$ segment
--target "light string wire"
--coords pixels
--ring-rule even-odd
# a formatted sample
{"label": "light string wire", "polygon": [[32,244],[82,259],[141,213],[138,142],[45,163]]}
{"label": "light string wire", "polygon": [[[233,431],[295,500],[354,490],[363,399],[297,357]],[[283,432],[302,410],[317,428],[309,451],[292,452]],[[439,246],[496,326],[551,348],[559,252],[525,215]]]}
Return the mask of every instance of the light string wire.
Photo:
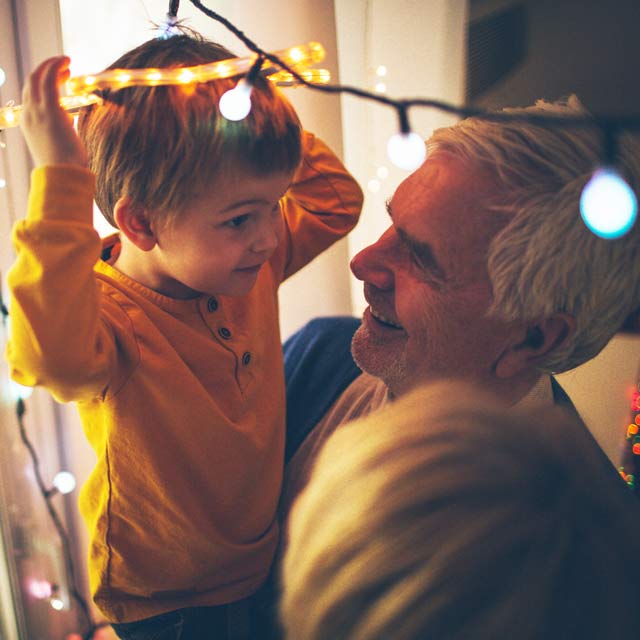
{"label": "light string wire", "polygon": [[370,92],[355,86],[329,83],[317,84],[308,81],[275,54],[266,52],[227,19],[204,5],[198,0],[189,0],[194,6],[208,17],[218,22],[235,35],[247,48],[287,71],[300,84],[312,89],[329,93],[345,93],[395,108],[397,112],[401,133],[409,133],[408,109],[413,106],[431,108],[462,117],[479,117],[496,121],[521,121],[541,125],[579,126],[589,127],[598,126],[602,129],[605,139],[614,139],[619,129],[640,129],[640,117],[636,116],[601,115],[575,116],[531,114],[487,111],[483,109],[467,106],[458,106],[439,100],[419,98],[407,98],[395,99],[376,93]]}
{"label": "light string wire", "polygon": [[[54,488],[47,488],[41,472],[40,461],[35,448],[28,435],[24,419],[26,412],[26,405],[23,397],[18,397],[16,404],[16,417],[18,425],[20,438],[28,452],[37,487],[43,499],[50,518],[58,534],[62,547],[69,594],[79,607],[88,629],[83,635],[83,640],[92,640],[97,630],[109,626],[106,622],[96,623],[92,618],[89,607],[78,586],[72,552],[70,538],[52,501],[52,497],[59,492]],[[7,322],[10,314],[0,291],[0,313],[3,325]]]}

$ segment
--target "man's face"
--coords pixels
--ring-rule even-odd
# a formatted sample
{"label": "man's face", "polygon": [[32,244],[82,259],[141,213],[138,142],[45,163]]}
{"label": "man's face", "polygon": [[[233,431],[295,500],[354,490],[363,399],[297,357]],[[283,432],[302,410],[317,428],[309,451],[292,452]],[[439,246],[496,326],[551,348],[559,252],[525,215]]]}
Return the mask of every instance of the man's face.
{"label": "man's face", "polygon": [[364,293],[369,306],[364,312],[363,323],[353,338],[352,349],[355,360],[364,370],[382,379],[396,396],[420,383],[443,377],[462,377],[490,387],[496,364],[508,343],[510,327],[506,323],[484,316],[493,298],[486,267],[486,256],[491,240],[504,224],[504,217],[483,208],[488,198],[496,195],[497,186],[494,177],[486,169],[471,166],[449,155],[437,152],[399,186],[388,207],[392,224],[376,243],[366,248],[354,257],[351,266],[354,275],[364,282]]}

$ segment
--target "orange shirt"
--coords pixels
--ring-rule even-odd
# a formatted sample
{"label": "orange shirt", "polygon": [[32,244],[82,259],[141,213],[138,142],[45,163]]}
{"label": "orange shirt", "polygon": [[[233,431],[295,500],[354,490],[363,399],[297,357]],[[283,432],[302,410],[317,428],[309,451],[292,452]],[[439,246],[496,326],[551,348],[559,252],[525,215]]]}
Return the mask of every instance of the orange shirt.
{"label": "orange shirt", "polygon": [[281,487],[285,415],[284,381],[278,319],[277,289],[281,282],[350,230],[357,221],[362,205],[362,191],[329,149],[310,134],[305,134],[303,162],[281,205],[287,231],[280,247],[260,272],[254,289],[242,298],[202,296],[191,300],[172,300],[141,285],[100,260],[101,242],[92,225],[93,173],[74,166],[44,166],[33,171],[28,216],[13,229],[17,259],[8,276],[11,298],[11,338],[6,351],[13,378],[24,386],[44,385],[60,402],[76,401],[86,435],[97,455],[97,464],[80,494],[80,509],[90,531],[90,583],[95,602],[109,621],[128,622],[187,606],[223,604],[243,598],[256,591],[268,573],[278,538],[276,509]]}

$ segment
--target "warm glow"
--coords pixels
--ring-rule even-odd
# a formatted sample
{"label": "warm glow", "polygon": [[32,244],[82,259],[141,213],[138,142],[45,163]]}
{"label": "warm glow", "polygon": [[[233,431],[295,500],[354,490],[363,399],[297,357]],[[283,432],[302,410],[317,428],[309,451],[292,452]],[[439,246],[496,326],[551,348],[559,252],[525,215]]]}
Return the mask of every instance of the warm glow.
{"label": "warm glow", "polygon": [[[245,75],[256,61],[256,55],[240,58],[236,58],[189,67],[160,69],[113,69],[90,75],[71,77],[66,84],[68,96],[60,98],[60,103],[65,110],[75,110],[100,101],[99,97],[92,95],[95,91],[109,88],[120,89],[131,86],[188,85],[199,82],[207,82],[217,79]],[[273,54],[300,73],[311,65],[324,59],[325,51],[321,43],[311,42],[306,45],[299,45]],[[20,105],[8,105],[0,109],[0,129],[15,127],[19,124]],[[299,84],[290,74],[274,66],[262,72],[283,87]],[[314,69],[304,76],[306,81],[316,84],[327,84],[330,80],[330,73],[324,69]]]}

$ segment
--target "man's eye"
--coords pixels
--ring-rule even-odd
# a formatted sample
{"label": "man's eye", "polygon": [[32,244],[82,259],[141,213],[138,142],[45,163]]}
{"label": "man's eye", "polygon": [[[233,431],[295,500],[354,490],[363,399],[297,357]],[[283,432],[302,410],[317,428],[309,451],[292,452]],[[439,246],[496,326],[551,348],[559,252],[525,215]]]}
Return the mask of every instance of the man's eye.
{"label": "man's eye", "polygon": [[244,215],[237,216],[231,219],[224,222],[224,226],[234,228],[238,228],[242,226],[249,220],[250,216],[249,214],[242,214]]}

